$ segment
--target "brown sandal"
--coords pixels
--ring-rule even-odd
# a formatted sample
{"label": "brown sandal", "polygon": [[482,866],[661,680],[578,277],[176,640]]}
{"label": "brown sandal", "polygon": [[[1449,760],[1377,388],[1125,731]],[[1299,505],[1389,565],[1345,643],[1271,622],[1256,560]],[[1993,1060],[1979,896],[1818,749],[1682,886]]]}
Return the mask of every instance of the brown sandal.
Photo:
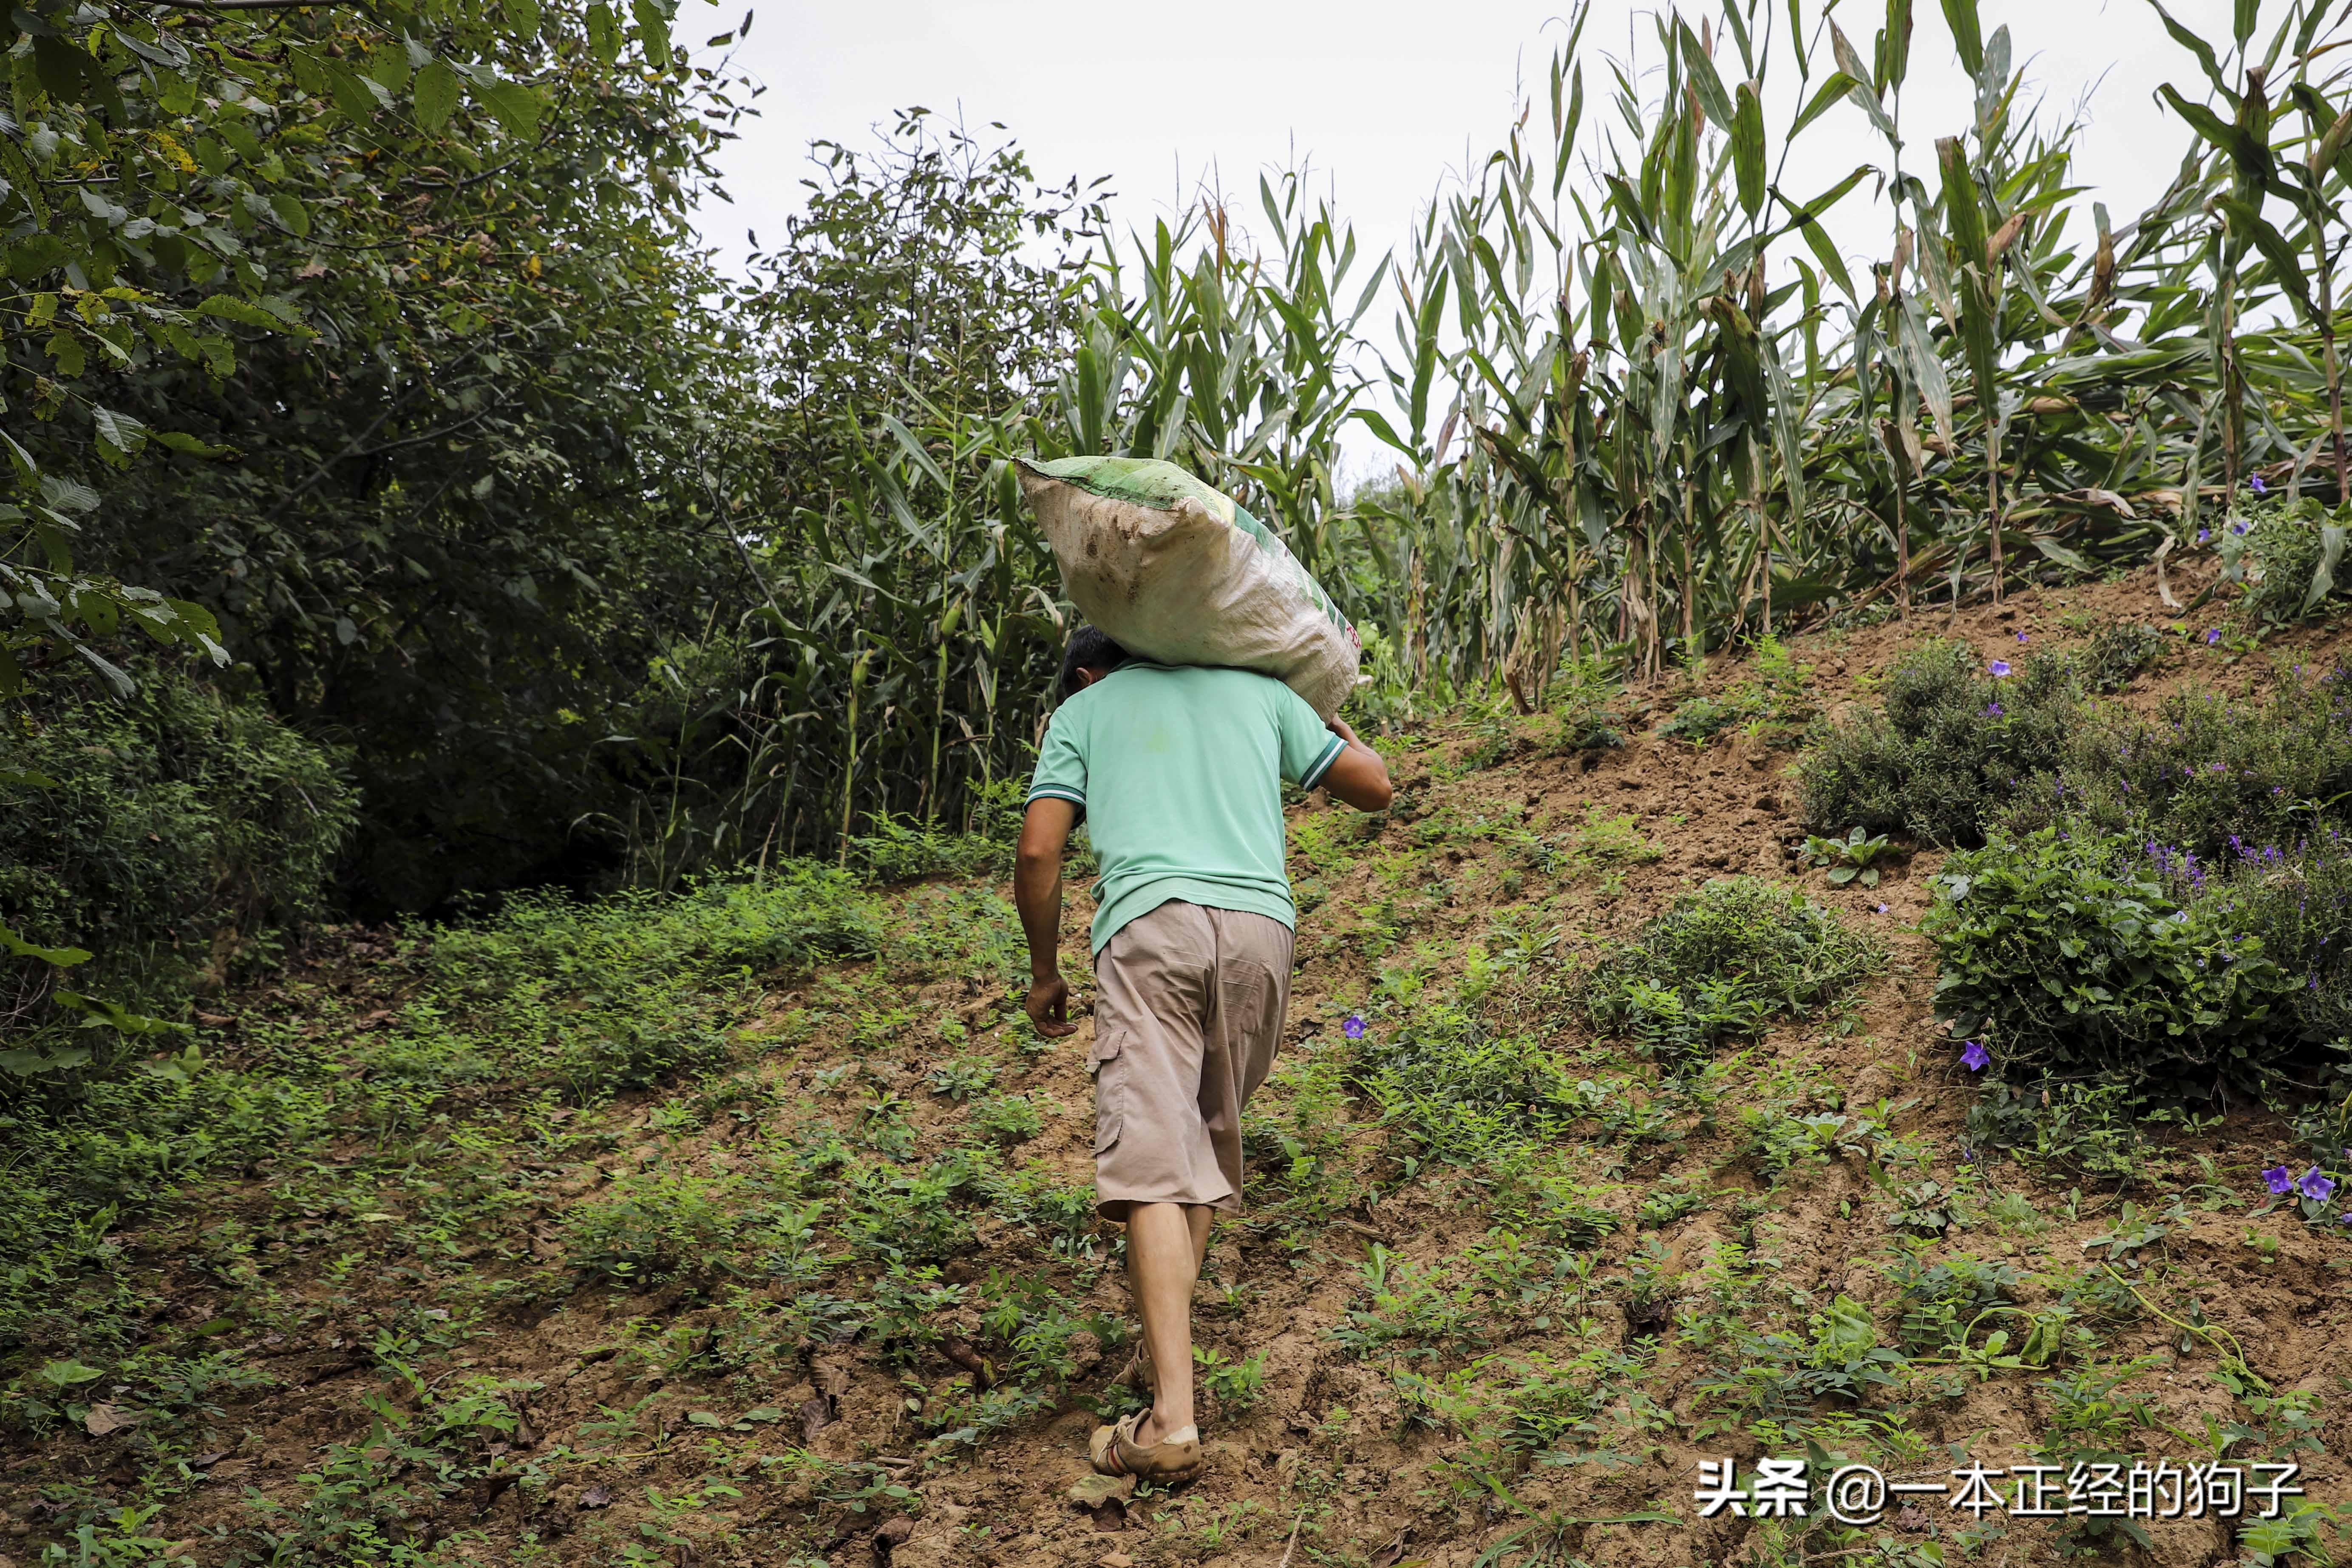
{"label": "brown sandal", "polygon": [[1137,1412],[1112,1425],[1097,1427],[1092,1436],[1088,1455],[1094,1470],[1107,1476],[1128,1476],[1167,1486],[1191,1479],[1202,1466],[1197,1426],[1188,1426],[1150,1447],[1140,1447],[1136,1440],[1137,1431],[1149,1412]]}

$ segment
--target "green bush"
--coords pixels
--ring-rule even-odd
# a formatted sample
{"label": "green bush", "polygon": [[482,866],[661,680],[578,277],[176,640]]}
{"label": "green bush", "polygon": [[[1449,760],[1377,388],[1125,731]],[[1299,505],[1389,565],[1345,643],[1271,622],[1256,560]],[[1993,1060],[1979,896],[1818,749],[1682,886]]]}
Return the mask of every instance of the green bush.
{"label": "green bush", "polygon": [[1883,707],[1851,721],[1821,728],[1800,767],[1806,826],[1818,835],[1842,834],[1858,826],[1872,834],[1899,834],[1937,844],[1971,846],[1982,843],[1987,824],[2000,802],[2060,755],[2080,722],[2083,702],[2074,663],[2059,656],[2029,656],[2000,677],[1965,644],[1936,640],[1910,651],[1888,676]]}
{"label": "green bush", "polygon": [[1963,1037],[1979,1037],[2013,1077],[2104,1078],[2150,1093],[2206,1096],[2221,1085],[2255,1091],[2300,1076],[2324,1047],[2352,1039],[2352,984],[2342,957],[2352,925],[2352,849],[2344,839],[2352,795],[2352,674],[2341,664],[2311,681],[2300,667],[2281,668],[2266,700],[2237,701],[2211,693],[2174,693],[2151,716],[2110,704],[2086,704],[2040,769],[1986,818],[1992,842],[1946,865],[1945,897],[1926,924],[1943,963],[1938,1007]]}
{"label": "green bush", "polygon": [[1723,1037],[1759,1034],[1776,1016],[1804,1014],[1844,993],[1884,963],[1885,951],[1874,939],[1847,930],[1832,912],[1807,900],[1795,889],[1752,877],[1713,881],[1641,929],[1634,940],[1603,957],[1582,982],[1584,1003],[1595,1026],[1630,1036],[1654,1051],[1685,1056],[1706,1049]]}
{"label": "green bush", "polygon": [[2342,955],[2352,904],[2352,851],[2332,835],[2291,850],[2258,849],[2210,865],[2159,844],[2046,828],[1950,859],[1941,878],[1943,895],[1923,922],[1941,962],[1936,1005],[1958,1035],[1980,1039],[2006,1076],[2089,1077],[2203,1094],[2221,1083],[2259,1094],[2352,1026],[2352,977]]}
{"label": "green bush", "polygon": [[42,702],[0,724],[0,921],[35,942],[96,951],[96,970],[108,985],[165,1005],[194,981],[218,985],[242,946],[266,931],[314,912],[355,819],[356,801],[337,757],[282,724],[257,705],[232,700],[168,668],[148,673],[129,700],[96,696]]}

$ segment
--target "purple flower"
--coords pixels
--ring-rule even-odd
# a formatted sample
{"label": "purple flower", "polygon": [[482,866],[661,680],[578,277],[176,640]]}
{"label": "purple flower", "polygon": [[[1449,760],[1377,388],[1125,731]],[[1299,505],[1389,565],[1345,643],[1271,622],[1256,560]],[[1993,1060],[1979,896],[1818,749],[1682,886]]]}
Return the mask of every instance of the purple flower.
{"label": "purple flower", "polygon": [[2210,529],[2200,529],[2197,536],[2197,542],[2200,544],[2209,542],[2210,535]]}
{"label": "purple flower", "polygon": [[2263,1170],[2261,1175],[2268,1189],[2273,1195],[2284,1195],[2289,1192],[2293,1184],[2293,1177],[2288,1168],[2284,1163]]}
{"label": "purple flower", "polygon": [[1990,1058],[1989,1053],[1979,1041],[1969,1040],[1966,1044],[1960,1058],[1962,1064],[1972,1072],[1981,1070],[1990,1064]]}
{"label": "purple flower", "polygon": [[2249,483],[2255,494],[2267,494],[2268,487],[2259,473],[2250,476]]}
{"label": "purple flower", "polygon": [[1352,1040],[1360,1039],[1366,1032],[1367,1026],[1365,1020],[1360,1014],[1352,1014],[1347,1017],[1342,1026],[1343,1033],[1347,1038]]}
{"label": "purple flower", "polygon": [[2029,640],[2029,634],[2021,630],[2017,633],[2017,641],[2021,644],[2026,644]]}
{"label": "purple flower", "polygon": [[1963,1145],[1959,1155],[1960,1163],[1964,1164],[1972,1164],[1978,1162],[1978,1154],[1972,1146]]}
{"label": "purple flower", "polygon": [[2011,666],[2005,660],[1994,659],[1989,665],[1990,674],[1996,678],[2005,678],[2011,674]]}
{"label": "purple flower", "polygon": [[2338,1184],[2322,1173],[2315,1164],[2297,1182],[2295,1190],[2305,1198],[2323,1203],[2332,1196]]}
{"label": "purple flower", "polygon": [[1880,914],[1887,913],[1890,906],[1881,901],[1874,906],[1874,912]]}
{"label": "purple flower", "polygon": [[1988,704],[1983,711],[1985,716],[1992,718],[2003,717],[2005,710],[1996,701]]}
{"label": "purple flower", "polygon": [[2218,644],[2221,637],[2221,629],[2213,628],[2208,630],[2203,639],[2207,646],[2214,646]]}

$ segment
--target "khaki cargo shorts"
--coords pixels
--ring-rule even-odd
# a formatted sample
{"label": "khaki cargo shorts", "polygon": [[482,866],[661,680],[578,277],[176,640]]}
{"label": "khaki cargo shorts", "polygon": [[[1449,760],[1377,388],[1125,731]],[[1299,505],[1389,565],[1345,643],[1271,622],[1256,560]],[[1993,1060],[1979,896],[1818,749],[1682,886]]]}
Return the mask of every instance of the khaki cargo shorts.
{"label": "khaki cargo shorts", "polygon": [[1097,1209],[1104,1217],[1121,1221],[1138,1203],[1170,1203],[1239,1210],[1243,1177],[1241,1110],[1274,1065],[1286,1014],[1294,937],[1291,929],[1267,916],[1171,901],[1123,926],[1097,957],[1096,1034],[1088,1067],[1096,1080]]}

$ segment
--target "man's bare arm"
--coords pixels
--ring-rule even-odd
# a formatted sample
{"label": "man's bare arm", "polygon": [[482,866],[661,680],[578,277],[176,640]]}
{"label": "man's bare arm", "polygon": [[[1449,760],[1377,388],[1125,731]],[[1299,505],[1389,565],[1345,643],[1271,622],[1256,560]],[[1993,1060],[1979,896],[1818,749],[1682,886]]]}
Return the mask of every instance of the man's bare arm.
{"label": "man's bare arm", "polygon": [[1028,944],[1032,977],[1024,1008],[1041,1036],[1060,1037],[1075,1033],[1076,1026],[1067,1022],[1068,989],[1058,970],[1060,929],[1063,905],[1062,857],[1077,814],[1071,802],[1048,796],[1029,803],[1017,845],[1014,880],[1015,903]]}
{"label": "man's bare arm", "polygon": [[1367,812],[1385,811],[1392,801],[1393,790],[1384,759],[1360,740],[1345,721],[1336,718],[1328,721],[1328,727],[1348,743],[1345,750],[1320,779],[1320,787],[1346,804]]}

